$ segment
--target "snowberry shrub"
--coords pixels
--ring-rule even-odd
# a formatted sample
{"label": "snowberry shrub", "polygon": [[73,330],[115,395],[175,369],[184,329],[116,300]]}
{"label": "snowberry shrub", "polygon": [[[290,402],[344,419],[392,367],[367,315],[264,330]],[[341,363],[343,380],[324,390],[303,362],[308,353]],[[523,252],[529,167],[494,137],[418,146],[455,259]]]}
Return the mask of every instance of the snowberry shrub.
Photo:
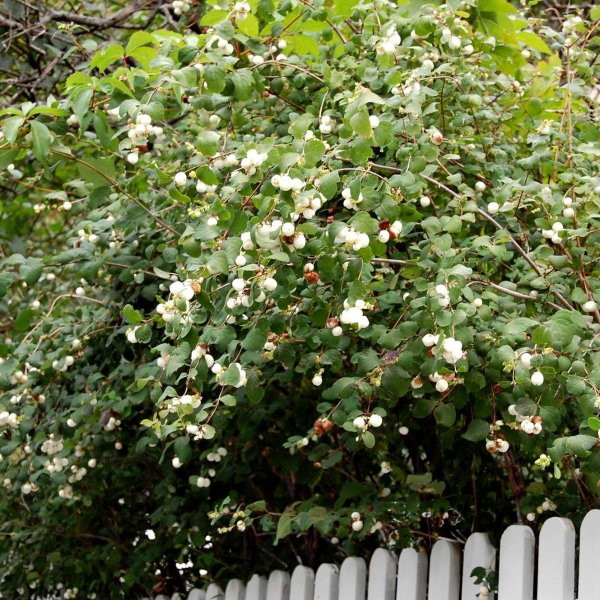
{"label": "snowberry shrub", "polygon": [[3,591],[29,585],[53,591],[63,584],[110,597],[185,585],[202,567],[212,578],[252,571],[261,559],[272,568],[269,534],[290,566],[299,553],[309,563],[383,545],[428,544],[432,534],[500,529],[516,519],[534,521],[546,512],[578,518],[595,501],[600,472],[600,311],[600,194],[598,106],[589,86],[598,76],[597,45],[584,18],[568,18],[556,31],[501,0],[468,0],[444,5],[338,2],[259,1],[212,8],[196,24],[187,20],[194,3],[172,3],[183,31],[135,32],[124,44],[104,47],[64,82],[64,97],[3,111],[0,149],[1,187],[12,194],[3,223],[1,288],[4,336],[0,348],[0,431],[2,510]]}

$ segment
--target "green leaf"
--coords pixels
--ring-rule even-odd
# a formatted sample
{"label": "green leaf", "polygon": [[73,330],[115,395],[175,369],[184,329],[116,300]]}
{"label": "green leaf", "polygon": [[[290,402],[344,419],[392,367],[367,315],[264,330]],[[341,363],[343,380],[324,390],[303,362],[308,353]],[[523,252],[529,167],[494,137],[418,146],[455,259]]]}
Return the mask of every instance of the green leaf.
{"label": "green leaf", "polygon": [[439,404],[434,410],[434,416],[438,425],[446,427],[451,427],[455,423],[456,417],[456,409],[453,403]]}
{"label": "green leaf", "polygon": [[221,403],[228,407],[232,407],[237,405],[237,399],[233,396],[229,394],[228,394],[221,396],[220,401]]}
{"label": "green leaf", "polygon": [[336,17],[341,17],[346,18],[351,16],[355,6],[359,5],[359,0],[335,0],[334,7],[334,13]]}
{"label": "green leaf", "polygon": [[516,35],[517,39],[522,42],[527,46],[533,49],[546,54],[551,54],[552,52],[544,40],[538,35],[532,32],[522,31]]}
{"label": "green leaf", "polygon": [[321,177],[320,180],[319,190],[327,200],[332,199],[337,192],[337,185],[340,181],[340,177],[338,171],[333,171],[326,174]]}
{"label": "green leaf", "polygon": [[479,442],[484,440],[489,435],[490,427],[489,423],[483,420],[477,419],[473,419],[469,424],[466,431],[462,436],[467,440],[473,442]]}
{"label": "green leaf", "polygon": [[212,273],[224,273],[228,272],[228,263],[227,254],[223,251],[218,251],[211,255],[207,263],[209,268]]}
{"label": "green leaf", "polygon": [[318,59],[320,51],[318,42],[311,36],[299,33],[297,33],[292,36],[286,38],[286,40],[295,54],[300,56],[310,54],[312,54],[315,59]]}
{"label": "green leaf", "polygon": [[360,211],[355,214],[350,221],[351,225],[357,232],[371,234],[376,234],[379,230],[379,222],[375,219],[370,216],[370,214],[365,211]]}
{"label": "green leaf", "polygon": [[305,148],[305,161],[306,167],[310,168],[316,166],[321,160],[325,152],[325,147],[324,143],[319,140],[315,139],[311,139],[306,143]]}
{"label": "green leaf", "polygon": [[259,24],[257,19],[253,14],[248,14],[244,20],[240,21],[236,21],[236,26],[239,31],[244,34],[250,37],[254,37],[258,36],[259,30]]}
{"label": "green leaf", "polygon": [[366,139],[359,137],[354,140],[351,145],[350,152],[352,163],[355,165],[364,165],[368,160],[374,156],[373,150],[370,143]]}
{"label": "green leaf", "polygon": [[70,103],[74,113],[80,122],[82,122],[88,110],[93,94],[93,89],[90,87],[81,87],[72,95]]}
{"label": "green leaf", "polygon": [[462,228],[462,222],[461,218],[457,215],[452,215],[444,226],[443,230],[449,233],[459,233]]}
{"label": "green leaf", "polygon": [[31,121],[31,127],[33,150],[34,155],[40,162],[44,162],[48,154],[52,138],[52,135],[48,128],[42,123],[38,121]]}
{"label": "green leaf", "polygon": [[180,84],[183,89],[195,89],[197,86],[198,76],[198,72],[195,68],[191,67],[182,67],[184,68],[173,70],[172,74],[176,81]]}
{"label": "green leaf", "polygon": [[365,109],[361,109],[353,115],[350,119],[350,124],[352,128],[355,133],[362,136],[366,138],[370,137],[372,133],[371,125],[369,119],[369,114]]}
{"label": "green leaf", "polygon": [[19,312],[13,323],[13,330],[17,332],[23,332],[28,330],[35,315],[35,311],[31,309],[25,309]]}
{"label": "green leaf", "polygon": [[247,100],[251,97],[255,82],[252,72],[247,69],[241,69],[233,73],[230,78],[234,86],[234,97],[238,100]]}
{"label": "green leaf", "polygon": [[526,332],[528,330],[539,325],[538,321],[524,317],[520,317],[512,320],[508,322],[504,328],[504,335],[513,335]]}
{"label": "green leaf", "polygon": [[279,541],[289,535],[292,531],[293,521],[295,514],[290,512],[286,510],[280,517],[277,524],[276,536],[274,541],[274,545],[277,545]]}
{"label": "green leaf", "polygon": [[436,400],[425,398],[419,398],[415,403],[413,407],[412,413],[415,418],[424,418],[429,416],[433,412],[437,402]]}
{"label": "green leaf", "polygon": [[0,298],[3,298],[7,293],[12,283],[14,278],[12,273],[0,273]]}
{"label": "green leaf", "polygon": [[363,441],[363,442],[368,449],[373,448],[375,445],[376,440],[374,435],[370,431],[366,431],[361,434],[361,437]]}
{"label": "green leaf", "polygon": [[211,10],[202,16],[200,20],[199,24],[203,26],[215,25],[227,19],[229,12],[226,10]]}
{"label": "green leaf", "polygon": [[22,265],[19,269],[20,274],[21,274],[28,285],[34,285],[38,281],[41,276],[42,272],[42,266],[41,261],[34,259],[29,259],[27,263]]}
{"label": "green leaf", "polygon": [[240,369],[236,366],[230,365],[221,375],[219,380],[222,384],[227,385],[236,386],[240,381]]}
{"label": "green leaf", "polygon": [[17,137],[19,128],[24,124],[25,118],[20,116],[13,116],[15,117],[10,117],[2,121],[3,130],[5,138],[10,144],[14,143]]}
{"label": "green leaf", "polygon": [[189,65],[195,59],[199,52],[199,48],[192,46],[185,46],[179,50],[178,54],[178,58],[179,62],[183,65]]}
{"label": "green leaf", "polygon": [[142,315],[139,311],[135,309],[128,303],[123,309],[123,316],[130,324],[135,325],[139,324],[143,319]]}
{"label": "green leaf", "polygon": [[418,323],[412,322],[406,322],[399,324],[397,328],[385,334],[379,338],[378,343],[384,348],[389,349],[393,349],[399,346],[401,342],[411,338],[415,335],[419,327]]}
{"label": "green leaf", "polygon": [[267,340],[268,331],[264,331],[257,329],[253,329],[255,330],[250,331],[246,337],[241,344],[243,348],[249,351],[257,351],[262,350],[264,345]]}
{"label": "green leaf", "polygon": [[126,55],[130,55],[133,50],[142,46],[150,45],[154,44],[155,40],[154,36],[144,31],[136,31],[130,38],[127,44],[125,51]]}
{"label": "green leaf", "polygon": [[207,91],[211,93],[219,93],[223,91],[226,85],[225,78],[225,70],[216,65],[209,65],[204,67],[204,78],[207,87]]}
{"label": "green leaf", "polygon": [[310,126],[314,121],[315,117],[309,113],[303,113],[295,119],[289,128],[289,132],[293,135],[295,139],[303,139]]}
{"label": "green leaf", "polygon": [[250,503],[246,506],[246,510],[248,510],[254,512],[263,512],[267,510],[266,501],[262,500],[261,500]]}
{"label": "green leaf", "polygon": [[337,464],[342,461],[343,457],[343,453],[339,450],[335,450],[328,455],[322,462],[322,467],[325,469],[329,469]]}
{"label": "green leaf", "polygon": [[138,342],[143,343],[147,343],[151,340],[152,336],[152,330],[147,326],[140,326],[135,332],[135,337]]}
{"label": "green leaf", "polygon": [[580,434],[570,437],[563,437],[555,439],[553,445],[549,448],[548,453],[556,463],[566,454],[570,453],[578,456],[585,457],[589,455],[589,451],[596,445],[598,438],[594,436]]}
{"label": "green leaf", "polygon": [[103,49],[95,54],[90,63],[90,69],[98,68],[99,72],[104,72],[108,66],[122,59],[125,55],[125,48],[120,45],[112,45]]}
{"label": "green leaf", "polygon": [[186,436],[181,436],[176,439],[174,443],[174,450],[176,455],[182,463],[186,462],[190,459],[192,455],[192,451],[189,438]]}
{"label": "green leaf", "polygon": [[201,153],[210,157],[216,154],[221,142],[219,134],[214,131],[207,130],[200,133],[196,139],[197,146]]}
{"label": "green leaf", "polygon": [[577,456],[587,456],[590,450],[595,446],[598,441],[598,437],[580,434],[567,438],[567,450]]}
{"label": "green leaf", "polygon": [[417,491],[422,491],[423,489],[431,484],[433,477],[431,473],[427,473],[423,474],[411,474],[407,476],[406,481],[407,486],[412,490]]}
{"label": "green leaf", "polygon": [[477,7],[478,11],[482,12],[503,13],[513,13],[517,12],[515,7],[506,0],[479,0]]}
{"label": "green leaf", "polygon": [[596,417],[589,417],[587,422],[589,427],[593,430],[595,431],[599,431],[600,429],[600,418]]}

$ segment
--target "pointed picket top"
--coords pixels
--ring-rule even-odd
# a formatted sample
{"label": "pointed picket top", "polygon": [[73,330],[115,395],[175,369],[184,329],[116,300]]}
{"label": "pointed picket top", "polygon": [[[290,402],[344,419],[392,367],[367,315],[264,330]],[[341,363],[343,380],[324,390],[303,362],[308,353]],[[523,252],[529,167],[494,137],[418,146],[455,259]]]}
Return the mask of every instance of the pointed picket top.
{"label": "pointed picket top", "polygon": [[339,600],[365,600],[367,570],[365,561],[361,558],[353,557],[349,557],[344,560],[340,569],[339,586]]}
{"label": "pointed picket top", "polygon": [[[488,571],[496,571],[496,550],[492,545],[487,534],[483,533],[474,533],[469,536],[465,545],[463,557],[462,588],[461,600],[481,600],[478,595],[481,585],[474,583],[475,579],[471,576],[472,570],[478,567],[482,567]],[[493,600],[495,594],[491,593],[487,596],[488,600]]]}
{"label": "pointed picket top", "polygon": [[204,590],[201,590],[197,588],[193,588],[189,593],[187,597],[187,600],[206,600],[206,594]]}
{"label": "pointed picket top", "polygon": [[314,600],[338,600],[339,584],[339,570],[337,566],[332,564],[321,564],[317,570],[315,577],[315,583]]}
{"label": "pointed picket top", "polygon": [[252,576],[247,585],[246,591],[245,600],[266,600],[267,584],[267,579],[263,577],[256,574]]}
{"label": "pointed picket top", "polygon": [[293,571],[290,584],[290,600],[313,600],[315,579],[315,575],[312,569],[301,565],[299,565]]}
{"label": "pointed picket top", "polygon": [[428,557],[426,552],[419,552],[411,548],[405,548],[401,553],[398,561],[397,580],[396,600],[426,600],[428,564]]}
{"label": "pointed picket top", "polygon": [[369,567],[368,600],[394,600],[396,587],[397,558],[387,550],[380,548],[375,550],[372,556]]}
{"label": "pointed picket top", "polygon": [[535,539],[533,532],[528,526],[520,525],[513,525],[508,527],[502,536],[500,543],[499,574],[499,587],[498,600],[533,600],[534,573]]}
{"label": "pointed picket top", "polygon": [[600,556],[600,510],[594,509],[589,512],[583,520],[580,530],[579,553],[579,573],[578,600],[598,600],[600,597],[600,577],[598,563],[598,559]]}
{"label": "pointed picket top", "polygon": [[224,596],[223,592],[219,586],[215,584],[210,584],[206,592],[206,600],[224,600]]}
{"label": "pointed picket top", "polygon": [[567,518],[553,517],[547,520],[542,527],[539,538],[538,563],[538,580],[537,597],[544,600],[574,600],[575,596],[575,529],[573,523]]}
{"label": "pointed picket top", "polygon": [[459,600],[460,588],[460,575],[461,559],[460,550],[456,542],[445,540],[438,540],[434,545],[431,553],[428,586],[428,600]]}
{"label": "pointed picket top", "polygon": [[288,573],[280,570],[276,570],[271,573],[268,579],[266,599],[269,600],[289,600],[290,577]]}
{"label": "pointed picket top", "polygon": [[225,593],[225,600],[245,600],[245,595],[246,589],[244,583],[240,580],[235,579],[229,581],[226,588]]}

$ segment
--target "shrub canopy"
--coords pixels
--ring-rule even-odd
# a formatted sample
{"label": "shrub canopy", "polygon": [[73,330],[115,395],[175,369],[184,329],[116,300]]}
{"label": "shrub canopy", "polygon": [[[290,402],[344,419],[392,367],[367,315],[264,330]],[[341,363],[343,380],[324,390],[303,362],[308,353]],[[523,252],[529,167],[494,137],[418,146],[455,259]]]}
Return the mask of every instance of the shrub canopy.
{"label": "shrub canopy", "polygon": [[377,546],[427,545],[439,534],[461,538],[473,529],[497,532],[516,519],[536,523],[549,513],[577,518],[595,502],[600,469],[597,432],[600,427],[600,202],[598,78],[598,9],[551,24],[502,0],[431,2],[257,0],[208,7],[200,19],[189,1],[173,2],[159,26],[116,35],[118,44],[82,36],[88,56],[45,101],[19,102],[1,111],[0,182],[2,189],[0,300],[3,336],[0,342],[0,564],[0,589],[6,598],[58,592],[64,597],[130,598],[156,591],[183,591],[188,583],[367,552]]}

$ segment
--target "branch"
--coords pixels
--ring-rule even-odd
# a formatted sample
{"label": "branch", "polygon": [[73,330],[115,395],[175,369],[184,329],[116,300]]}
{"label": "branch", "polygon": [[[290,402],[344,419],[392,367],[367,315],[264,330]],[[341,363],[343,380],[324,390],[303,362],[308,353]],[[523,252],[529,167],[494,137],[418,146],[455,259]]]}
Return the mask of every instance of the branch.
{"label": "branch", "polygon": [[70,12],[62,10],[51,10],[39,21],[42,25],[51,21],[70,22],[87,26],[94,29],[103,29],[113,27],[125,20],[134,13],[153,4],[155,0],[150,0],[142,3],[140,0],[134,0],[130,5],[123,8],[105,18],[89,16],[84,14]]}
{"label": "branch", "polygon": [[[510,296],[521,299],[536,301],[540,299],[535,296],[526,294],[509,289],[489,281],[473,280],[468,285],[474,284],[475,285],[482,285],[491,287],[498,291]],[[546,301],[547,304],[558,310],[562,310],[562,307],[550,301]]]}
{"label": "branch", "polygon": [[[538,276],[542,278],[547,282],[545,275],[534,261],[529,256],[526,251],[522,248],[513,236],[509,232],[508,236],[513,246],[518,252],[534,270]],[[454,197],[458,199],[463,199],[460,195],[442,183],[426,175],[420,174],[423,178],[448,192]],[[499,230],[506,229],[490,215],[480,208],[476,206],[475,210],[478,214],[495,226]],[[560,292],[552,289],[549,284],[549,288],[565,308],[573,311],[573,306],[565,299]]]}
{"label": "branch", "polygon": [[371,262],[387,264],[405,265],[409,265],[414,264],[409,261],[399,259],[383,258],[373,258],[372,257]]}
{"label": "branch", "polygon": [[113,179],[104,172],[93,165],[69,153],[51,149],[50,153],[78,162],[102,177],[114,188],[140,207],[143,210],[160,226],[173,234],[179,236],[178,232],[153,213],[142,201],[130,194],[122,188],[118,182]]}

